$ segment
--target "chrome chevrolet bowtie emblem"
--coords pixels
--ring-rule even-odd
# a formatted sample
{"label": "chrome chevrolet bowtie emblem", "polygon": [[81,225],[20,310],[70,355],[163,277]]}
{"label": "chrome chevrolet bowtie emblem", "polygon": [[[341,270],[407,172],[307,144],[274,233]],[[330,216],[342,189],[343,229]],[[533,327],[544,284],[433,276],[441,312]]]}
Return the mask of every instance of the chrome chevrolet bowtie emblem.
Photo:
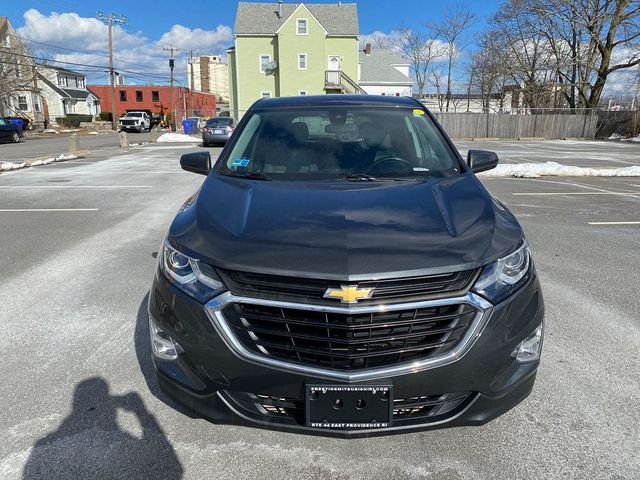
{"label": "chrome chevrolet bowtie emblem", "polygon": [[344,285],[339,288],[328,288],[324,294],[324,298],[339,299],[342,303],[353,304],[358,302],[359,300],[371,298],[375,288],[358,288],[357,285],[345,286]]}

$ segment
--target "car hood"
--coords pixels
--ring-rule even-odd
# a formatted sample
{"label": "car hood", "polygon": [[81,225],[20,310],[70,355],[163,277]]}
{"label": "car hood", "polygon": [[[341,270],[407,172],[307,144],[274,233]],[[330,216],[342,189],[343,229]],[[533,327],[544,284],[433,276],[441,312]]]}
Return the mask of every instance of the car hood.
{"label": "car hood", "polygon": [[199,193],[184,205],[171,226],[169,237],[185,253],[215,266],[244,271],[345,280],[358,280],[456,271],[482,266],[514,250],[522,240],[522,230],[512,214],[491,196],[472,173],[426,181],[372,182],[285,182],[253,181],[210,174]]}

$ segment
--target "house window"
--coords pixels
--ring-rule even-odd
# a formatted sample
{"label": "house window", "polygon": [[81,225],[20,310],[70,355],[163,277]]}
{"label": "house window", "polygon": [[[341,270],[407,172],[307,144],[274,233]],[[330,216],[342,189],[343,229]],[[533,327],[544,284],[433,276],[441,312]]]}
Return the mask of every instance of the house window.
{"label": "house window", "polygon": [[36,98],[34,102],[34,111],[36,112],[40,112],[40,104],[38,99]]}
{"label": "house window", "polygon": [[297,19],[297,35],[307,35],[308,33],[308,20],[306,19]]}
{"label": "house window", "polygon": [[22,76],[21,65],[19,60],[18,60],[15,66],[15,77],[17,78],[21,78]]}
{"label": "house window", "polygon": [[266,71],[266,66],[271,62],[271,58],[270,55],[265,54],[261,54],[259,58],[259,68],[261,73],[265,73]]}
{"label": "house window", "polygon": [[75,81],[77,89],[78,88],[85,88],[84,79],[84,78],[79,77],[75,77]]}
{"label": "house window", "polygon": [[121,90],[119,91],[120,101],[122,102],[126,102],[127,100],[127,93],[125,90]]}
{"label": "house window", "polygon": [[143,92],[141,91],[136,91],[136,102],[143,102]]}
{"label": "house window", "polygon": [[155,102],[159,102],[159,92],[157,91],[152,91],[152,101]]}
{"label": "house window", "polygon": [[18,109],[21,111],[28,111],[28,107],[27,98],[26,96],[18,96]]}
{"label": "house window", "polygon": [[269,91],[262,91],[261,93],[261,97],[259,98],[271,98],[271,92]]}
{"label": "house window", "polygon": [[10,48],[10,41],[9,36],[5,36],[2,43],[2,46],[6,48]]}
{"label": "house window", "polygon": [[307,91],[305,90],[300,90],[299,93],[300,96],[305,96],[307,95]]}
{"label": "house window", "polygon": [[306,70],[307,68],[307,54],[305,53],[300,53],[302,54],[298,54],[298,69],[301,70]]}
{"label": "house window", "polygon": [[63,75],[59,75],[58,78],[58,85],[63,87],[67,87],[68,86],[68,82],[67,77]]}

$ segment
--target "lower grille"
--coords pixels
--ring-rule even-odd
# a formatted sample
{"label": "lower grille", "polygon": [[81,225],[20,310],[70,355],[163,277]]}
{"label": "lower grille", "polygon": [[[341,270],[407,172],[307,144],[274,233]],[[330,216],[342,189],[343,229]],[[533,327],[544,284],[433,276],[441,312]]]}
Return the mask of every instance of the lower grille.
{"label": "lower grille", "polygon": [[[417,419],[440,419],[447,416],[452,416],[466,406],[475,397],[475,392],[466,391],[450,393],[401,398],[394,399],[393,414],[394,422],[399,422]],[[304,424],[304,399],[287,398],[246,392],[226,392],[235,402],[252,411],[268,417],[292,420],[299,424]]]}
{"label": "lower grille", "polygon": [[473,306],[464,303],[394,311],[363,313],[338,313],[306,310],[301,308],[289,308],[239,303],[231,303],[221,311],[238,338],[246,348],[262,355],[294,362],[343,370],[354,370],[391,365],[412,360],[432,358],[446,353],[455,347],[464,336],[478,312]]}

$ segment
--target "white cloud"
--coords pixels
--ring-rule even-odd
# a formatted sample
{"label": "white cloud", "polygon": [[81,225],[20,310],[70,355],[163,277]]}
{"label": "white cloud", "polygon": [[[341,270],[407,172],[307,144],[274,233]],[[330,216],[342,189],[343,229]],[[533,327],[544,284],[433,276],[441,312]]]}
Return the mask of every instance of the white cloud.
{"label": "white cloud", "polygon": [[233,36],[231,28],[224,25],[218,25],[216,29],[208,31],[198,28],[193,29],[180,25],[174,25],[169,32],[164,33],[159,42],[171,44],[180,48],[205,53],[213,52],[218,53],[231,43]]}
{"label": "white cloud", "polygon": [[[185,49],[204,54],[219,54],[224,56],[225,49],[232,44],[233,35],[230,26],[218,25],[215,29],[209,30],[198,28],[193,29],[177,24],[161,35],[160,40],[150,39],[141,32],[129,33],[120,26],[115,26],[113,30],[114,57],[115,69],[124,75],[129,83],[168,83],[169,76],[168,53],[162,49],[171,45],[183,50],[177,54],[174,74],[178,83],[186,84],[186,60]],[[23,14],[25,25],[17,29],[19,35],[34,41],[31,46],[38,56],[44,56],[58,62],[70,62],[70,64],[60,63],[58,65],[87,74],[89,83],[94,82],[105,83],[108,63],[108,35],[107,26],[96,18],[82,17],[75,13],[53,13],[45,16],[35,9],[30,9]],[[42,44],[49,44],[77,51],[73,52],[49,47]],[[93,65],[95,68],[72,64]]]}

